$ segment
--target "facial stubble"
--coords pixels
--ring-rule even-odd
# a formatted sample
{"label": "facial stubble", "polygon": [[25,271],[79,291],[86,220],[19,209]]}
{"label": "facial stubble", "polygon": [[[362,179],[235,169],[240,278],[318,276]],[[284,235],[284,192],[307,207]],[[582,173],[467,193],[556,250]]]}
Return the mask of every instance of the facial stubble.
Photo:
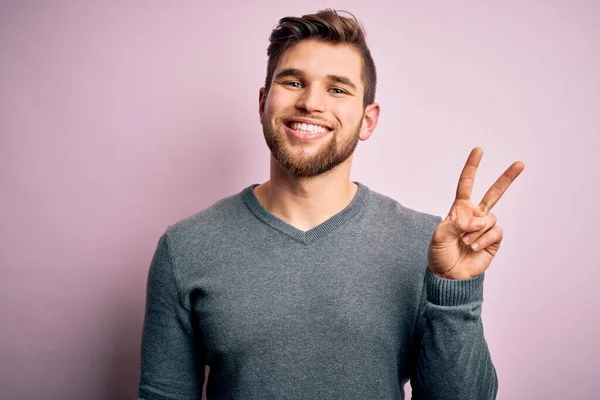
{"label": "facial stubble", "polygon": [[[272,123],[264,114],[261,120],[265,140],[273,156],[285,171],[294,176],[299,177],[312,177],[320,175],[331,170],[346,161],[354,152],[358,144],[360,129],[360,121],[358,126],[354,128],[352,133],[347,140],[341,142],[339,128],[334,129],[328,134],[331,136],[327,142],[321,145],[316,154],[309,156],[305,156],[302,152],[296,153],[290,148],[290,142],[284,130],[284,123],[288,118],[286,117],[278,118],[276,124]],[[281,127],[278,131],[274,125]]]}

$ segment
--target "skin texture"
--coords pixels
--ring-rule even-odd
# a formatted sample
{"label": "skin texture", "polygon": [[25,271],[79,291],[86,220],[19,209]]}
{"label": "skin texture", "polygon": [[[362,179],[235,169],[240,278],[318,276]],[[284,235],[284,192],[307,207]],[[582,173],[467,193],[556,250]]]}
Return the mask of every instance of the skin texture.
{"label": "skin texture", "polygon": [[[255,194],[264,207],[276,216],[302,230],[312,229],[346,207],[356,194],[357,187],[350,179],[352,154],[357,143],[368,139],[376,128],[380,106],[375,103],[363,108],[362,60],[357,50],[347,45],[334,45],[314,40],[304,40],[287,49],[280,59],[274,71],[272,84],[268,94],[263,87],[259,92],[259,113],[265,139],[272,151],[270,170],[270,180],[255,188]],[[309,118],[333,129],[327,136],[314,140],[300,140],[286,131],[285,122],[295,118]],[[343,77],[352,84],[337,81],[331,77]],[[280,74],[295,69],[295,74]]]}
{"label": "skin texture", "polygon": [[[307,231],[324,222],[345,208],[356,194],[357,187],[350,179],[352,156],[359,141],[369,140],[376,127],[381,107],[376,103],[363,107],[362,61],[358,52],[349,45],[336,45],[314,40],[304,40],[287,49],[278,62],[269,93],[262,87],[259,92],[259,113],[265,140],[271,151],[270,179],[254,189],[256,197],[269,212],[299,229]],[[491,210],[525,166],[522,162],[514,162],[492,186],[479,204],[472,203],[470,199],[475,176],[483,151],[476,146],[471,152],[460,177],[455,200],[448,215],[435,230],[428,251],[429,269],[437,276],[448,279],[468,279],[478,276],[489,267],[500,246],[504,234]],[[329,128],[331,132],[315,140],[300,139],[289,131],[289,122],[304,118]]]}
{"label": "skin texture", "polygon": [[[360,76],[362,69],[362,64],[359,53],[348,45],[333,45],[311,40],[301,42],[285,52],[276,69],[270,90],[268,94],[262,88],[260,94],[260,113],[265,139],[275,158],[289,174],[301,178],[309,178],[325,173],[345,162],[353,153],[359,141],[368,139],[374,128],[370,129],[365,118],[376,118],[378,113],[378,105],[372,105],[363,110],[362,103],[364,90]],[[311,141],[298,139],[284,132],[286,124],[297,118],[305,118],[310,119],[331,129],[330,134],[320,139]],[[336,81],[332,76],[346,79],[347,82]]]}
{"label": "skin texture", "polygon": [[428,252],[429,269],[438,276],[449,279],[468,279],[478,276],[487,270],[498,251],[503,237],[503,231],[497,224],[496,216],[490,211],[512,183],[524,169],[525,165],[519,161],[513,163],[488,190],[479,204],[471,203],[471,194],[477,169],[480,163],[483,153],[482,148],[476,147],[471,151],[460,177],[454,202],[447,217],[438,226],[434,232]]}

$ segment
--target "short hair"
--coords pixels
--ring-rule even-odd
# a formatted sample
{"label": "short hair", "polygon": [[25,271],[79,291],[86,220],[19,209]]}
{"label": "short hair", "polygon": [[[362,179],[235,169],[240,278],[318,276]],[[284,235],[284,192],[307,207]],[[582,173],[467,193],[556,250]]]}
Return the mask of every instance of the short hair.
{"label": "short hair", "polygon": [[268,59],[265,83],[265,91],[269,92],[274,72],[279,60],[286,50],[300,41],[311,39],[334,44],[347,44],[352,46],[360,53],[363,63],[361,77],[364,88],[363,107],[373,103],[375,99],[376,83],[376,70],[374,62],[366,42],[365,30],[355,16],[349,12],[350,17],[343,17],[334,9],[326,9],[313,14],[304,15],[300,17],[285,17],[280,19],[278,24],[271,33],[267,51]]}

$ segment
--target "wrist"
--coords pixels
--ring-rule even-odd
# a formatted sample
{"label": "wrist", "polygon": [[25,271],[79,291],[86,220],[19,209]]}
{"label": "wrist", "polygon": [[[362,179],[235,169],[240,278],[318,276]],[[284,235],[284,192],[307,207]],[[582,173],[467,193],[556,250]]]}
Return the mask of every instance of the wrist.
{"label": "wrist", "polygon": [[442,273],[431,270],[432,269],[428,267],[430,272],[437,277],[442,279],[453,280],[467,280],[475,278],[476,278],[481,275],[478,275],[472,276],[467,273],[463,272],[452,271],[452,270]]}

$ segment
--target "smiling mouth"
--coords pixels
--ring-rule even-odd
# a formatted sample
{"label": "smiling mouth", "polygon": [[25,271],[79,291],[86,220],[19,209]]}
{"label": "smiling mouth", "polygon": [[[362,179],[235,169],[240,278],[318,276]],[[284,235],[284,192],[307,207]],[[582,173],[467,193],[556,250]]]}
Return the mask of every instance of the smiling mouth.
{"label": "smiling mouth", "polygon": [[321,135],[332,130],[327,127],[319,125],[296,122],[286,122],[285,125],[289,128],[298,133],[302,135],[312,135],[316,136]]}

